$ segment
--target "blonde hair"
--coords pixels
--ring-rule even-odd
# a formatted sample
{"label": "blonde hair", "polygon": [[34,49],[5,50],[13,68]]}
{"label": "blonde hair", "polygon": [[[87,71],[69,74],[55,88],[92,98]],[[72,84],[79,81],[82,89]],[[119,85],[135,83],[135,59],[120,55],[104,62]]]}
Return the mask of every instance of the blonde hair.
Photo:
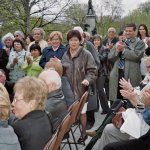
{"label": "blonde hair", "polygon": [[62,33],[58,31],[52,31],[54,32],[50,33],[49,38],[51,42],[53,38],[56,34],[59,38],[61,42],[63,40]]}
{"label": "blonde hair", "polygon": [[23,92],[23,99],[27,102],[31,101],[32,100],[36,100],[37,104],[36,108],[34,109],[40,110],[44,110],[45,108],[45,100],[47,99],[48,93],[48,88],[46,84],[41,80],[34,77],[30,77],[28,76],[26,77],[25,77],[21,79],[15,84],[14,88],[14,92],[19,91]]}
{"label": "blonde hair", "polygon": [[63,68],[62,63],[58,60],[51,58],[49,62],[46,63],[45,68],[45,69],[54,68],[54,69],[59,75],[61,77],[63,73]]}
{"label": "blonde hair", "polygon": [[10,112],[10,102],[9,95],[5,87],[0,83],[0,120],[7,120],[9,118]]}

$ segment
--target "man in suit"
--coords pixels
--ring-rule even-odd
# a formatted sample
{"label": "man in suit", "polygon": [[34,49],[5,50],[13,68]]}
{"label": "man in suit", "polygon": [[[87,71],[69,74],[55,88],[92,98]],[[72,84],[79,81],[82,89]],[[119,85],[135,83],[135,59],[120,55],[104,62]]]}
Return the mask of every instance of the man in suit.
{"label": "man in suit", "polygon": [[138,86],[141,80],[140,65],[139,65],[145,49],[145,45],[143,41],[135,37],[136,28],[135,24],[127,24],[125,28],[125,35],[126,39],[122,41],[118,41],[114,47],[113,47],[108,55],[108,59],[113,63],[114,63],[113,69],[112,69],[110,74],[109,91],[109,100],[113,101],[117,99],[118,98],[122,98],[119,91],[118,81],[123,77],[127,80],[130,79],[131,83],[133,86],[134,87]]}

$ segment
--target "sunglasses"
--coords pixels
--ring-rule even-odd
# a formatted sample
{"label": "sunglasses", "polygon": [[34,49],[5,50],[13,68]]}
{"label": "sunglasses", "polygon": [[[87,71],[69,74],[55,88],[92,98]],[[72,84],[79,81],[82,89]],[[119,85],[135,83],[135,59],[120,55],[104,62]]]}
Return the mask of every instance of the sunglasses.
{"label": "sunglasses", "polygon": [[146,66],[146,68],[150,68],[150,66]]}

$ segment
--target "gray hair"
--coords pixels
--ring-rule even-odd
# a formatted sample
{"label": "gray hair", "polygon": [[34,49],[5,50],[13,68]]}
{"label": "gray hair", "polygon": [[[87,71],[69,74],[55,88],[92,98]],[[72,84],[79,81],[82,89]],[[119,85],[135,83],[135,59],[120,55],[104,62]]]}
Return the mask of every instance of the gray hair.
{"label": "gray hair", "polygon": [[37,27],[32,30],[32,35],[34,35],[34,31],[37,30],[39,30],[41,33],[43,39],[44,39],[45,33],[45,31],[41,28],[37,28]]}
{"label": "gray hair", "polygon": [[108,34],[110,31],[114,31],[112,32],[116,33],[116,29],[114,27],[110,27],[108,30]]}
{"label": "gray hair", "polygon": [[56,89],[53,90],[57,90],[57,89],[61,88],[61,79],[58,73],[52,68],[49,69],[45,70],[39,75],[39,78],[44,81],[47,85],[53,84],[56,85]]}
{"label": "gray hair", "polygon": [[14,34],[15,35],[20,35],[23,39],[24,37],[24,33],[22,31],[18,30],[19,31],[15,31]]}
{"label": "gray hair", "polygon": [[10,33],[5,34],[2,38],[2,41],[5,45],[5,41],[7,38],[11,38],[13,41],[15,39],[12,33],[8,32]]}
{"label": "gray hair", "polygon": [[83,34],[83,30],[80,26],[76,26],[72,29],[75,30],[79,31],[82,36]]}

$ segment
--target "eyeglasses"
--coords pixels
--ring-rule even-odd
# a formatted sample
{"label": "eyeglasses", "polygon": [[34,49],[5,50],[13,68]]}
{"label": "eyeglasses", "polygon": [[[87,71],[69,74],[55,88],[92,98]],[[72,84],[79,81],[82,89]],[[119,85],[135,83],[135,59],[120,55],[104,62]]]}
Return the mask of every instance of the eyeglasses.
{"label": "eyeglasses", "polygon": [[53,39],[50,41],[59,41],[61,39],[58,38],[57,39]]}
{"label": "eyeglasses", "polygon": [[146,68],[150,68],[150,66],[146,66]]}
{"label": "eyeglasses", "polygon": [[144,29],[138,29],[141,30],[146,30]]}
{"label": "eyeglasses", "polygon": [[24,99],[19,99],[15,97],[14,96],[13,102],[15,103],[22,100]]}

